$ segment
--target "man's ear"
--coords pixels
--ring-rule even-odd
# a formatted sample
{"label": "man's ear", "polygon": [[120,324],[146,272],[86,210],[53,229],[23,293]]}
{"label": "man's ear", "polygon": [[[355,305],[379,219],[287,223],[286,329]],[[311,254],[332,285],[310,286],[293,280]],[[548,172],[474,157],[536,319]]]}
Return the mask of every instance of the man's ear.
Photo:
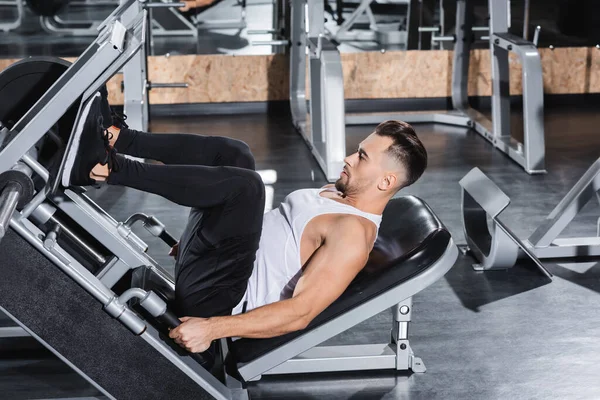
{"label": "man's ear", "polygon": [[397,186],[398,184],[398,178],[396,174],[392,172],[387,172],[380,181],[378,185],[378,189],[384,191],[388,191]]}

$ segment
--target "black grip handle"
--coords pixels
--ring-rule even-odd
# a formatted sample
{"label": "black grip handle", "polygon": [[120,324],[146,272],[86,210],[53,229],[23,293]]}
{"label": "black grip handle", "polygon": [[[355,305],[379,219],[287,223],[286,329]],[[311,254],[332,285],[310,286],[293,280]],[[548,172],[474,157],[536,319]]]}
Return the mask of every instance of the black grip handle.
{"label": "black grip handle", "polygon": [[181,322],[174,312],[167,310],[164,314],[160,316],[161,321],[165,324],[170,328],[174,328],[178,327],[181,323]]}
{"label": "black grip handle", "polygon": [[163,231],[159,236],[159,238],[165,242],[168,246],[173,247],[179,242],[169,233],[165,230],[163,230]]}
{"label": "black grip handle", "polygon": [[[177,327],[182,324],[178,317],[171,311],[167,310],[164,314],[159,317],[168,327],[172,329]],[[202,366],[205,367],[209,366],[211,364],[211,360],[207,359],[202,353],[186,353],[188,355]]]}

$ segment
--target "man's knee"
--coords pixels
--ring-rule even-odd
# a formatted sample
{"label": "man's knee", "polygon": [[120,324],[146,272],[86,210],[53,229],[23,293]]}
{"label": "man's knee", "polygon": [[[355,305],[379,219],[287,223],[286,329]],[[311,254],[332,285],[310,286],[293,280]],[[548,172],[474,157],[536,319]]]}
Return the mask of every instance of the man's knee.
{"label": "man's knee", "polygon": [[235,139],[227,138],[228,152],[227,157],[228,159],[225,165],[246,169],[255,170],[255,161],[252,153],[249,147],[245,142]]}
{"label": "man's knee", "polygon": [[236,200],[241,203],[245,204],[246,209],[256,209],[253,211],[260,212],[261,216],[264,210],[265,198],[265,187],[261,177],[259,174],[252,170],[246,170],[239,176],[242,178],[240,182],[239,189],[236,196]]}

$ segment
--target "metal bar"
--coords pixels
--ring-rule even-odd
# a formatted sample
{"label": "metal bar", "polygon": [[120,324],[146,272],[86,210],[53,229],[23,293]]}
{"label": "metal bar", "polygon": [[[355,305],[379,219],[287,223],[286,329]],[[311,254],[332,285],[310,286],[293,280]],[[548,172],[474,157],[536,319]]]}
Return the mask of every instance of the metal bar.
{"label": "metal bar", "polygon": [[524,144],[525,169],[529,173],[541,173],[545,172],[545,142],[544,119],[544,90],[541,57],[536,47],[532,44],[528,46],[516,46],[517,52],[521,59],[522,69],[523,95]]}
{"label": "metal bar", "polygon": [[[128,123],[132,129],[143,131],[147,131],[149,119],[149,105],[148,84],[147,61],[147,53],[148,43],[142,42],[142,49],[135,54],[123,68],[124,90],[124,112],[128,117]],[[141,2],[137,9],[133,7],[129,9],[123,15],[123,19],[128,20],[132,20],[140,11],[142,7]],[[147,37],[148,32],[144,32],[144,38]],[[148,24],[146,29],[150,29]],[[147,16],[146,18],[152,18]]]}
{"label": "metal bar", "polygon": [[418,30],[418,32],[440,32],[440,28],[438,27],[419,27]]}
{"label": "metal bar", "polygon": [[492,95],[492,119],[493,127],[492,132],[495,139],[499,139],[503,137],[510,137],[510,102],[509,79],[509,59],[507,50],[495,46],[494,41],[494,34],[508,32],[508,23],[510,10],[509,5],[509,0],[488,0],[488,5],[490,17],[490,35],[491,39],[489,45],[491,57]]}
{"label": "metal bar", "polygon": [[539,37],[541,29],[541,26],[537,25],[539,26],[536,26],[534,33],[533,41],[532,41],[535,47],[536,46],[537,48],[539,41]]}
{"label": "metal bar", "polygon": [[[563,238],[555,239],[549,247],[531,247],[531,251],[535,253],[538,258],[543,259],[573,258],[582,257],[595,257],[600,256],[600,238],[596,237],[580,237],[576,238]],[[527,240],[525,244],[530,244]]]}
{"label": "metal bar", "polygon": [[186,88],[190,87],[188,83],[150,83],[149,86],[150,89],[155,89],[174,88]]}
{"label": "metal bar", "polygon": [[453,56],[452,83],[452,100],[453,108],[457,110],[463,111],[469,108],[468,95],[468,78],[470,59],[470,52],[472,44],[473,9],[472,0],[458,0],[456,8],[456,24],[455,33],[456,39]]}
{"label": "metal bar", "polygon": [[22,188],[18,183],[10,182],[4,188],[0,196],[0,240],[4,237],[8,229],[12,216],[16,209],[21,195]]}
{"label": "metal bar", "polygon": [[510,198],[489,178],[482,172],[479,168],[475,167],[460,180],[459,184],[476,202],[488,215],[494,218],[498,216],[510,203]]}
{"label": "metal bar", "polygon": [[453,42],[457,39],[453,36],[432,36],[432,38],[431,40],[435,42]]}
{"label": "metal bar", "polygon": [[[324,171],[328,180],[333,182],[338,179],[344,165],[344,159],[346,155],[345,112],[343,74],[340,54],[336,47],[321,52],[321,78],[320,83],[323,88],[320,94],[322,99],[321,103],[322,133],[322,137],[313,136],[315,143],[322,141],[325,147],[323,155],[325,160],[325,167]],[[314,122],[312,127],[315,128]]]}
{"label": "metal bar", "polygon": [[396,365],[396,354],[393,348],[388,344],[369,344],[367,345],[329,346],[321,346],[315,347],[287,361],[268,371],[263,373],[263,375],[314,373],[342,371],[370,370],[389,369],[395,369]]}
{"label": "metal bar", "polygon": [[55,216],[52,216],[50,219],[52,223],[59,225],[61,229],[61,232],[65,234],[75,242],[79,246],[91,256],[95,259],[95,261],[101,264],[107,263],[105,257],[103,256],[90,246],[86,243],[75,233],[63,222]]}
{"label": "metal bar", "polygon": [[274,29],[269,29],[265,30],[248,30],[247,33],[249,35],[255,35],[270,34],[274,34],[278,33],[278,31]]}
{"label": "metal bar", "polygon": [[306,44],[305,21],[305,10],[306,0],[293,0],[294,2],[291,9],[290,25],[291,23],[290,35],[291,39],[290,58],[290,106],[293,123],[296,127],[304,135],[303,131],[306,124],[307,116],[306,93]]}
{"label": "metal bar", "polygon": [[[361,0],[359,5],[351,15],[352,16],[348,17],[340,27],[334,38],[338,38],[338,34],[341,36],[346,32],[350,31],[356,20],[364,13],[365,13],[367,8],[369,8],[373,0]],[[323,17],[314,22],[316,24],[323,24],[324,18],[324,11],[323,13]],[[313,19],[311,14],[311,18],[309,19],[309,23],[313,24]],[[316,11],[311,9],[309,5],[309,11]]]}
{"label": "metal bar", "polygon": [[25,153],[21,159],[24,163],[28,166],[46,182],[48,182],[50,175],[47,169],[28,153]]}
{"label": "metal bar", "polygon": [[550,246],[554,240],[560,234],[579,212],[590,200],[600,188],[600,157],[590,167],[539,226],[531,235],[528,240],[537,248]]}
{"label": "metal bar", "polygon": [[530,0],[524,0],[524,13],[523,34],[523,38],[528,41],[529,33],[530,11]]}
{"label": "metal bar", "polygon": [[251,45],[256,46],[285,46],[289,45],[289,41],[287,40],[266,40],[264,41],[253,41],[252,40]]}
{"label": "metal bar", "polygon": [[494,223],[517,244],[517,245],[536,265],[541,272],[548,278],[552,279],[553,275],[549,272],[532,251],[500,221],[496,218],[494,218]]}
{"label": "metal bar", "polygon": [[147,9],[172,8],[180,8],[185,6],[185,2],[147,2],[142,6]]}
{"label": "metal bar", "polygon": [[9,338],[22,337],[26,337],[30,336],[22,327],[18,326],[13,326],[15,327],[0,327],[0,338]]}

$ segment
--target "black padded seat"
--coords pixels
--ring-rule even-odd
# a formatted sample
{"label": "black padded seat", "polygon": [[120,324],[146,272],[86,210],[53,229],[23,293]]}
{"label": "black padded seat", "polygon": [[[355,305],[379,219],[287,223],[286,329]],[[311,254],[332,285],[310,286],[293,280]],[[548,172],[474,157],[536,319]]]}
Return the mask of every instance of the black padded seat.
{"label": "black padded seat", "polygon": [[311,331],[323,324],[408,280],[432,266],[443,256],[451,240],[451,235],[424,201],[413,196],[407,196],[394,199],[389,203],[384,212],[378,238],[372,251],[367,265],[342,295],[330,306],[312,321],[306,329],[270,339],[239,339],[231,344],[231,354],[238,365],[250,362],[294,339]]}

